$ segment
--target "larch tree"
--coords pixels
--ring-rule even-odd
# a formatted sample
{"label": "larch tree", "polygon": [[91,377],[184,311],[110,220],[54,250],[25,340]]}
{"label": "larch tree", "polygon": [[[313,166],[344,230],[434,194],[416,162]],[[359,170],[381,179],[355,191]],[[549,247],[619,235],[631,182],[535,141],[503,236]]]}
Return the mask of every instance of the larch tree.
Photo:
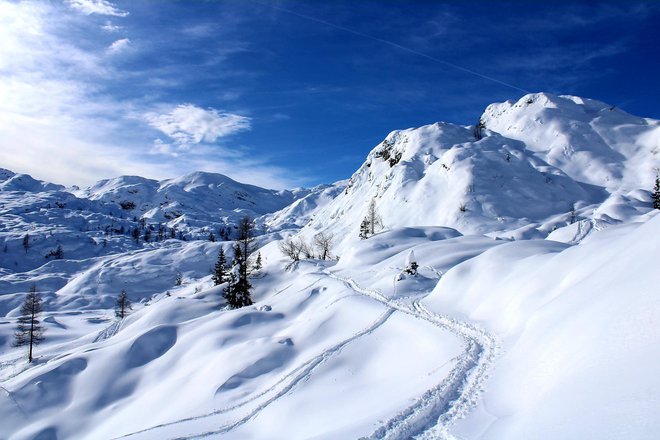
{"label": "larch tree", "polygon": [[122,319],[126,317],[132,309],[132,306],[125,289],[123,289],[117,299],[115,306],[115,316],[120,319]]}
{"label": "larch tree", "polygon": [[33,346],[37,345],[44,340],[43,334],[45,330],[40,321],[39,316],[43,309],[41,296],[37,291],[35,285],[32,285],[30,291],[27,295],[21,309],[21,315],[18,319],[18,323],[15,335],[14,346],[28,346],[28,362],[31,363],[33,359]]}

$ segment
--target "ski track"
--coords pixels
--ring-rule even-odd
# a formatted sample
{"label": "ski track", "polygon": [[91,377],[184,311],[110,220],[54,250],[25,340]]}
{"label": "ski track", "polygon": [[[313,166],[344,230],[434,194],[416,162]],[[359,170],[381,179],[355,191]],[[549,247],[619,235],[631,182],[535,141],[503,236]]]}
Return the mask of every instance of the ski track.
{"label": "ski track", "polygon": [[117,320],[104,329],[99,332],[92,342],[95,343],[108,339],[116,334],[119,330],[121,326],[121,320]]}
{"label": "ski track", "polygon": [[[237,404],[205,414],[162,424],[115,438],[126,438],[168,427],[211,417],[239,409],[269,394],[274,394],[258,405],[241,418],[211,431],[171,438],[177,440],[207,437],[227,433],[251,420],[273,402],[286,395],[298,385],[305,382],[318,367],[349,344],[364,336],[369,335],[386,322],[396,310],[423,320],[452,333],[464,340],[465,348],[463,352],[448,362],[457,362],[441,383],[428,390],[411,405],[386,421],[370,435],[360,440],[393,439],[439,439],[454,440],[448,429],[457,420],[467,415],[478,402],[489,370],[494,362],[498,349],[498,342],[493,336],[477,326],[429,311],[421,304],[419,296],[411,302],[404,301],[409,298],[390,299],[377,290],[363,288],[354,280],[325,270],[321,273],[342,282],[355,292],[371,298],[386,306],[387,310],[370,326],[315,356],[283,377],[271,387]],[[434,268],[430,268],[440,278],[442,274]]]}
{"label": "ski track", "polygon": [[440,384],[428,390],[411,405],[385,422],[370,435],[362,438],[363,440],[416,438],[421,439],[455,439],[447,430],[455,421],[467,415],[477,403],[489,370],[497,356],[498,344],[495,338],[484,330],[465,322],[431,312],[422,305],[419,298],[410,303],[387,298],[379,291],[362,288],[354,280],[326,272],[331,277],[341,281],[355,291],[385,304],[394,309],[424,320],[453,333],[465,341],[466,348],[456,359],[457,363]]}
{"label": "ski track", "polygon": [[242,425],[253,418],[261,411],[275,401],[287,394],[298,385],[306,381],[316,369],[331,357],[339,352],[346,346],[362,337],[369,335],[386,322],[396,310],[388,306],[386,311],[373,323],[368,327],[315,356],[282,378],[271,387],[235,405],[208,413],[154,426],[146,429],[121,436],[115,438],[125,438],[183,423],[196,421],[236,410],[266,395],[274,392],[275,394],[250,411],[247,415],[234,422],[225,425],[215,430],[197,434],[191,434],[184,437],[175,437],[171,440],[177,440],[208,437],[208,436],[226,433]]}

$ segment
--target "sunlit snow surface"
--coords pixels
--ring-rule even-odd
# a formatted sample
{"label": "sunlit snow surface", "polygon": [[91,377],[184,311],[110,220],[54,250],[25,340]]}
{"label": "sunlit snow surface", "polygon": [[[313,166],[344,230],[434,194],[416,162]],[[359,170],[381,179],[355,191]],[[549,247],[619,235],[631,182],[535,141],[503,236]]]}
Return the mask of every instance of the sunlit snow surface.
{"label": "sunlit snow surface", "polygon": [[[32,439],[191,438],[267,439],[420,438],[499,439],[653,439],[660,428],[660,380],[656,372],[660,354],[658,250],[660,246],[660,220],[649,204],[659,139],[657,121],[634,117],[597,101],[535,93],[515,102],[491,105],[484,114],[483,139],[475,141],[473,127],[439,124],[391,133],[347,182],[290,192],[276,192],[234,182],[223,176],[200,173],[160,182],[126,176],[72,191],[5,170],[0,171],[0,247],[0,290],[0,438]],[[230,253],[230,242],[168,240],[138,245],[127,235],[104,233],[107,224],[133,226],[132,214],[178,227],[197,239],[247,213],[258,218],[258,243],[265,265],[253,278],[255,306],[229,311],[209,276],[220,246]],[[46,341],[35,349],[36,361],[28,366],[24,349],[10,346],[22,299],[34,282],[45,299]],[[309,260],[293,264],[279,253],[277,240],[295,234],[308,240],[320,230],[335,235],[332,261]],[[384,226],[368,240],[358,239],[358,227],[373,199]],[[133,301],[133,314],[117,321],[111,307],[123,288]],[[416,276],[404,273],[412,250],[420,270]],[[65,252],[62,261],[43,257],[59,243]],[[137,206],[127,213],[118,204],[130,198]],[[27,253],[21,245],[26,231],[32,237]],[[174,285],[179,272],[184,284]]]}

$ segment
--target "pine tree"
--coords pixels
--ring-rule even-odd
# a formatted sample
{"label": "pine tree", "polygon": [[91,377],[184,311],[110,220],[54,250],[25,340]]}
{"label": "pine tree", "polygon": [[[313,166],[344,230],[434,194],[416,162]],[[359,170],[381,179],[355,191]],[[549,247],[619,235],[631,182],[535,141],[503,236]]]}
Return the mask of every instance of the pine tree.
{"label": "pine tree", "polygon": [[149,242],[151,238],[151,229],[147,228],[145,231],[144,236],[144,240],[145,242]]}
{"label": "pine tree", "polygon": [[474,132],[474,136],[476,140],[479,140],[483,138],[483,135],[482,130],[487,127],[482,119],[480,119],[475,127]]}
{"label": "pine tree", "polygon": [[249,256],[252,250],[254,239],[252,236],[254,227],[251,219],[246,216],[239,222],[238,229],[238,239],[234,249],[234,261],[233,263],[236,281],[233,287],[233,297],[231,302],[228,300],[229,305],[233,308],[238,308],[253,304],[250,290],[252,287],[248,278],[250,274]]}
{"label": "pine tree", "polygon": [[130,310],[132,310],[132,306],[125,289],[123,289],[117,299],[115,307],[115,316],[120,319],[124,318],[128,315]]}
{"label": "pine tree", "polygon": [[214,285],[220,285],[226,281],[227,273],[227,266],[225,254],[223,248],[220,248],[218,255],[218,258],[215,264],[213,277]]}
{"label": "pine tree", "polygon": [[25,250],[25,253],[27,253],[30,246],[30,239],[29,234],[26,233],[23,239],[22,243]]}
{"label": "pine tree", "polygon": [[360,225],[360,229],[359,236],[362,240],[368,238],[369,230],[369,226],[367,218],[363,219]]}
{"label": "pine tree", "polygon": [[652,194],[653,205],[654,209],[656,209],[660,210],[660,175],[656,174],[654,190]]}
{"label": "pine tree", "polygon": [[257,255],[257,256],[254,267],[255,270],[259,270],[263,267],[262,264],[262,259],[260,251]]}
{"label": "pine tree", "polygon": [[235,268],[232,268],[226,276],[226,280],[227,284],[223,290],[223,297],[231,308],[239,308],[234,305],[237,304],[236,291],[236,284],[237,278]]}
{"label": "pine tree", "polygon": [[140,232],[138,228],[137,227],[132,230],[132,236],[135,242],[138,243],[139,243],[140,239]]}
{"label": "pine tree", "polygon": [[175,281],[175,286],[181,286],[183,283],[183,278],[181,272],[178,272],[177,270]]}
{"label": "pine tree", "polygon": [[216,241],[216,237],[214,233],[212,232],[210,232],[208,238],[208,239],[210,242],[214,242]]}
{"label": "pine tree", "polygon": [[14,346],[29,346],[28,355],[28,362],[31,363],[33,359],[33,346],[38,344],[44,339],[43,335],[44,329],[39,320],[39,315],[42,311],[42,301],[40,296],[36,290],[36,286],[32,285],[30,290],[21,308],[21,315],[18,319],[18,323],[15,335]]}

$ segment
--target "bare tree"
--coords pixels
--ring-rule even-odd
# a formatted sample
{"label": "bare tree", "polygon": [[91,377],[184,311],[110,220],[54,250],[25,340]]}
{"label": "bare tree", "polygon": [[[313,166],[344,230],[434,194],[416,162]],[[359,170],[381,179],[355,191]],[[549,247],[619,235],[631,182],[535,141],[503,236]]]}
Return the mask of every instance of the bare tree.
{"label": "bare tree", "polygon": [[307,259],[309,259],[314,258],[314,254],[313,249],[302,237],[298,237],[298,245],[300,249],[303,256]]}
{"label": "bare tree", "polygon": [[300,242],[291,238],[287,238],[279,243],[279,248],[282,253],[286,256],[290,258],[294,261],[299,261],[302,250],[299,244]]}
{"label": "bare tree", "polygon": [[15,335],[14,346],[29,346],[28,357],[28,362],[31,363],[33,359],[33,345],[37,345],[44,339],[43,335],[44,329],[39,320],[39,315],[42,311],[42,301],[40,296],[36,290],[36,286],[32,285],[30,290],[21,308],[21,315],[18,319],[18,323]]}
{"label": "bare tree", "polygon": [[314,236],[313,242],[318,251],[319,258],[323,260],[330,259],[330,250],[333,243],[334,235],[331,233],[320,232]]}

